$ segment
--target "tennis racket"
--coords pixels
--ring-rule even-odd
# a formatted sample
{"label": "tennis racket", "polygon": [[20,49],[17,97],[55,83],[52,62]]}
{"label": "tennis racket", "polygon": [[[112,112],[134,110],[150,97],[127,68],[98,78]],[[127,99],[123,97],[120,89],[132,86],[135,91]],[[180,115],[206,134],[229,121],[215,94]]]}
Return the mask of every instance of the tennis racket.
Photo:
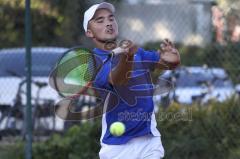
{"label": "tennis racket", "polygon": [[81,94],[95,95],[90,89],[95,78],[97,74],[103,65],[112,58],[117,55],[125,52],[128,47],[132,45],[132,42],[129,40],[124,40],[120,42],[119,47],[116,47],[116,43],[111,42],[107,42],[104,49],[108,49],[114,48],[107,56],[106,60],[102,61],[101,58],[88,49],[82,47],[78,47],[72,48],[66,51],[59,59],[53,71],[51,72],[49,80],[50,85],[58,92],[60,96],[65,97],[73,97],[78,96]]}

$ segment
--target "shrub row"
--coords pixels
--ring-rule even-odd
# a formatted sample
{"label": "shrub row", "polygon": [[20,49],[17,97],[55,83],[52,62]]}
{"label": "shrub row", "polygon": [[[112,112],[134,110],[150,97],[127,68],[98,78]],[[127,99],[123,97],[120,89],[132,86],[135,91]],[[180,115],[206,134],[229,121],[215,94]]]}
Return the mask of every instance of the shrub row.
{"label": "shrub row", "polygon": [[[191,105],[193,106],[184,106],[174,103],[168,109],[162,109],[155,115],[158,123],[158,127],[162,135],[162,140],[165,150],[165,159],[203,159],[201,158],[213,159],[217,158],[232,159],[240,158],[240,101],[232,99],[223,103],[212,102],[205,106]],[[100,148],[99,140],[101,131],[100,119],[95,122],[87,122],[78,126],[76,125],[72,127],[65,133],[61,135],[59,134],[55,134],[45,141],[33,143],[33,159],[93,159],[98,158],[98,152]],[[9,146],[0,146],[0,158],[8,158],[23,159],[24,149],[22,141],[17,144]]]}

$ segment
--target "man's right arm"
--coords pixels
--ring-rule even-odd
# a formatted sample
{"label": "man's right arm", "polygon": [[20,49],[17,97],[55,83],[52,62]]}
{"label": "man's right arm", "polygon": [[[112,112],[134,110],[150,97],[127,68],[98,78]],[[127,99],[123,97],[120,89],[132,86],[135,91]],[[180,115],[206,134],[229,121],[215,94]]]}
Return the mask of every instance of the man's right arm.
{"label": "man's right arm", "polygon": [[132,45],[128,50],[129,51],[120,55],[120,60],[118,62],[117,66],[112,69],[109,75],[109,82],[113,85],[126,85],[129,79],[130,75],[129,73],[132,71],[133,67],[133,63],[134,55],[137,51],[137,49],[136,45]]}

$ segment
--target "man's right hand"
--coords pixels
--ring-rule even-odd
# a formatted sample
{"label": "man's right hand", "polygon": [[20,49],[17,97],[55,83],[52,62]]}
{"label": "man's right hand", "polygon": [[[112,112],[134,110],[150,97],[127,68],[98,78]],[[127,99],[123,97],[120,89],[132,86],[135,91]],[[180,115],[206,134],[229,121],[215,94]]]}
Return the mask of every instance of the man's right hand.
{"label": "man's right hand", "polygon": [[127,59],[130,60],[130,59],[133,60],[134,55],[137,51],[138,49],[137,45],[136,45],[132,42],[129,40],[124,40],[120,42],[119,47],[124,48],[126,50],[125,55],[127,55]]}

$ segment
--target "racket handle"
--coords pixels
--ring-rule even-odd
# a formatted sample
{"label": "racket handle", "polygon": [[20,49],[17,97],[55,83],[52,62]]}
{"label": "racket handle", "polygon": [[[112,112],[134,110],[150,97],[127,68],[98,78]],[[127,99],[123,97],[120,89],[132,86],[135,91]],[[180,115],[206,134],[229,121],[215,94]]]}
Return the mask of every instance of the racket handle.
{"label": "racket handle", "polygon": [[114,49],[113,49],[111,53],[114,55],[117,55],[122,53],[127,52],[129,51],[129,47],[132,45],[132,41],[128,40],[122,40],[119,45],[119,47],[118,47]]}
{"label": "racket handle", "polygon": [[115,55],[122,54],[120,53],[128,52],[129,47],[132,45],[132,41],[128,40],[124,40],[120,42],[119,47],[116,48],[112,50],[112,54]]}
{"label": "racket handle", "polygon": [[114,55],[117,55],[128,51],[128,48],[124,48],[118,47],[114,49],[110,52]]}

